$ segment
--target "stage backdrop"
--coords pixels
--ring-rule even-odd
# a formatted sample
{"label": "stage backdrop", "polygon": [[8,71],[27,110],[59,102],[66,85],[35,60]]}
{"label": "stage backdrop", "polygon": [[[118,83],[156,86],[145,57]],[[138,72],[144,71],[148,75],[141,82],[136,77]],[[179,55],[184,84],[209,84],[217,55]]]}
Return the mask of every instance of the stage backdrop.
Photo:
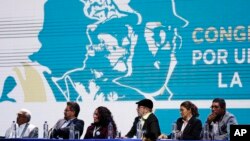
{"label": "stage backdrop", "polygon": [[119,130],[125,135],[132,125],[133,119],[137,115],[135,102],[144,98],[148,98],[154,101],[154,112],[159,118],[162,132],[169,134],[171,125],[179,116],[179,104],[186,100],[192,101],[199,107],[200,119],[204,122],[209,112],[212,99],[218,97],[225,98],[230,112],[234,113],[240,124],[249,124],[250,108],[250,19],[249,13],[250,1],[246,0],[116,0],[6,0],[0,2],[0,107],[1,111],[0,122],[0,135],[4,135],[5,131],[16,118],[16,114],[20,108],[30,109],[32,113],[31,122],[40,127],[40,137],[42,137],[42,123],[47,120],[51,128],[58,119],[63,117],[63,112],[67,101],[77,101],[81,106],[80,118],[85,120],[85,130],[91,123],[94,109],[99,106],[107,106],[112,112]]}

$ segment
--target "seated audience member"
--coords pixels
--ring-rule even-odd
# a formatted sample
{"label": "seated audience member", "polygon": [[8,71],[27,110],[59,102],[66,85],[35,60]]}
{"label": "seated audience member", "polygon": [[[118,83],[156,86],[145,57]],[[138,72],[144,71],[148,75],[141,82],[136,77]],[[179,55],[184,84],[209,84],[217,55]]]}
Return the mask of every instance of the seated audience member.
{"label": "seated audience member", "polygon": [[25,109],[21,109],[17,114],[16,124],[17,122],[16,131],[16,136],[11,127],[6,131],[5,138],[34,138],[38,138],[38,127],[30,123],[29,123],[31,119],[31,114],[29,110]]}
{"label": "seated audience member", "polygon": [[116,135],[117,128],[112,116],[112,114],[108,108],[101,106],[94,111],[93,118],[94,121],[91,124],[87,129],[86,133],[84,137],[84,139],[92,139],[90,138],[99,139],[104,139],[108,138],[108,126],[110,122],[112,123],[113,127],[113,137],[117,136]]}
{"label": "seated audience member", "polygon": [[67,102],[67,105],[64,111],[64,118],[57,121],[57,122],[51,130],[50,138],[54,138],[58,139],[62,138],[65,139],[69,139],[69,134],[70,126],[73,125],[75,130],[75,131],[79,131],[79,136],[80,138],[83,132],[84,125],[84,121],[77,118],[80,111],[80,106],[75,102]]}
{"label": "seated audience member", "polygon": [[139,124],[141,128],[142,129],[138,129],[140,130],[145,132],[146,133],[150,133],[154,135],[156,139],[161,133],[159,123],[159,122],[156,116],[152,112],[153,106],[153,102],[149,99],[144,99],[140,101],[135,104],[138,104],[137,111],[138,115],[135,119],[133,123],[133,125],[130,130],[125,136],[125,138],[132,138],[137,134],[138,128],[137,130]]}
{"label": "seated audience member", "polygon": [[[193,103],[189,101],[184,101],[186,102],[181,103],[180,108],[181,117],[177,119],[176,124],[176,132],[177,130],[176,137],[177,139],[186,140],[198,140],[202,137],[200,137],[202,129],[202,122],[198,119],[196,118],[199,116],[198,109]],[[172,134],[172,133],[168,136],[167,136],[163,134],[157,138],[161,139],[166,138],[171,138]]]}
{"label": "seated audience member", "polygon": [[204,138],[202,139],[209,140],[228,140],[229,133],[228,135],[227,131],[228,127],[226,126],[234,125],[238,124],[237,123],[236,117],[232,114],[227,111],[226,108],[226,103],[224,99],[220,98],[215,98],[212,102],[211,108],[212,112],[208,117],[207,120],[206,124],[208,124],[209,132],[209,136],[206,136],[209,138]]}

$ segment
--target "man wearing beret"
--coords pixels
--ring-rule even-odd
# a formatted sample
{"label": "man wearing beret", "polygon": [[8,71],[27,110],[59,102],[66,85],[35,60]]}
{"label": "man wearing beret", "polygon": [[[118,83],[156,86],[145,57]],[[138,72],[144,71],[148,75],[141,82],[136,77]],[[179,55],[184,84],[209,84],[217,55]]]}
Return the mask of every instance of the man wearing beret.
{"label": "man wearing beret", "polygon": [[152,112],[153,106],[153,102],[149,99],[144,99],[135,103],[138,105],[137,110],[138,115],[135,119],[133,123],[133,125],[129,132],[127,133],[125,137],[129,138],[133,138],[136,134],[138,139],[138,130],[140,130],[140,129],[137,128],[141,128],[141,130],[144,133],[149,133],[155,136],[155,138],[159,138],[158,137],[161,133],[159,123],[157,117]]}

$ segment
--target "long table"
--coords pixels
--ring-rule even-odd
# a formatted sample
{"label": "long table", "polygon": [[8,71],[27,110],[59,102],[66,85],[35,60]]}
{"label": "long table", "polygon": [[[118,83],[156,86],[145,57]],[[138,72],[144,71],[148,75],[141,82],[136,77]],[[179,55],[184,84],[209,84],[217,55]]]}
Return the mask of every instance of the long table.
{"label": "long table", "polygon": [[[66,139],[69,141],[142,141],[139,139]],[[6,140],[7,141],[47,141],[56,140],[60,141],[61,140],[65,140],[63,139],[45,139],[41,138],[35,139],[31,138],[33,139],[29,138],[17,138],[15,139],[0,139],[2,141]]]}
{"label": "long table", "polygon": [[[139,139],[76,139],[72,140],[70,139],[67,141],[143,141]],[[44,139],[40,138],[36,139],[24,138],[20,139],[22,138],[17,138],[15,139],[0,139],[2,141],[48,141],[55,140],[53,141],[57,140],[59,141],[63,139]],[[175,141],[170,139],[169,139],[166,139],[162,140],[156,140],[159,141]]]}

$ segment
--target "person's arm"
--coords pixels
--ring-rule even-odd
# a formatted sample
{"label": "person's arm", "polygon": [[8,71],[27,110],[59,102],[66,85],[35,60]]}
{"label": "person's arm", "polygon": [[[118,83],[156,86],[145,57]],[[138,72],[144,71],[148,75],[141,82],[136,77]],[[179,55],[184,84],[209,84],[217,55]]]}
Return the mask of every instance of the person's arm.
{"label": "person's arm", "polygon": [[[230,116],[226,122],[224,126],[226,127],[232,125],[237,125],[238,123],[235,117],[236,116],[231,115]],[[228,133],[223,133],[225,134],[222,134],[214,136],[214,139],[217,140],[227,140],[228,138]]]}
{"label": "person's arm", "polygon": [[147,132],[150,132],[154,134],[157,139],[161,134],[159,123],[157,118],[152,119],[149,123],[148,128],[149,126],[149,131]]}
{"label": "person's arm", "polygon": [[7,129],[5,134],[5,138],[11,138],[10,134],[11,136],[11,127]]}
{"label": "person's arm", "polygon": [[227,140],[227,133],[225,134],[219,135],[215,135],[214,138],[214,140]]}
{"label": "person's arm", "polygon": [[61,138],[68,139],[69,137],[69,131],[70,127],[69,126],[67,127],[56,129],[55,128],[53,132],[56,138]]}
{"label": "person's arm", "polygon": [[158,139],[169,139],[168,135],[164,134],[160,134],[162,135],[158,136]]}
{"label": "person's arm", "polygon": [[237,125],[238,123],[235,117],[236,116],[231,115],[228,120],[227,123],[227,125]]}
{"label": "person's arm", "polygon": [[79,131],[79,137],[81,137],[83,132],[84,126],[84,121],[82,120],[77,119],[74,123],[75,127],[75,130],[78,131]]}
{"label": "person's arm", "polygon": [[[56,134],[60,137],[64,137],[62,138],[67,139],[69,138],[69,135],[70,125],[69,126],[55,130]],[[84,121],[83,120],[75,119],[72,124],[74,124],[76,132],[77,131],[79,131],[80,135],[79,136],[80,138],[83,132],[84,125]]]}
{"label": "person's arm", "polygon": [[38,138],[38,134],[39,130],[38,127],[36,127],[30,132],[28,137],[31,138]]}
{"label": "person's arm", "polygon": [[188,133],[186,135],[184,131],[183,135],[183,139],[186,140],[199,140],[201,138],[202,124],[200,120],[197,120],[193,125],[193,127],[191,131]]}
{"label": "person's arm", "polygon": [[93,130],[91,126],[89,126],[86,131],[85,136],[84,134],[84,139],[88,139],[93,138]]}
{"label": "person's arm", "polygon": [[56,127],[60,124],[61,120],[56,121],[58,122],[52,127],[54,128],[51,128],[49,132],[51,133],[49,135],[51,139],[56,138],[57,139],[59,135],[58,134],[58,127]]}
{"label": "person's arm", "polygon": [[136,130],[137,122],[140,120],[138,119],[140,118],[136,117],[133,123],[133,125],[130,130],[125,136],[125,137],[132,138],[135,134],[136,136]]}

